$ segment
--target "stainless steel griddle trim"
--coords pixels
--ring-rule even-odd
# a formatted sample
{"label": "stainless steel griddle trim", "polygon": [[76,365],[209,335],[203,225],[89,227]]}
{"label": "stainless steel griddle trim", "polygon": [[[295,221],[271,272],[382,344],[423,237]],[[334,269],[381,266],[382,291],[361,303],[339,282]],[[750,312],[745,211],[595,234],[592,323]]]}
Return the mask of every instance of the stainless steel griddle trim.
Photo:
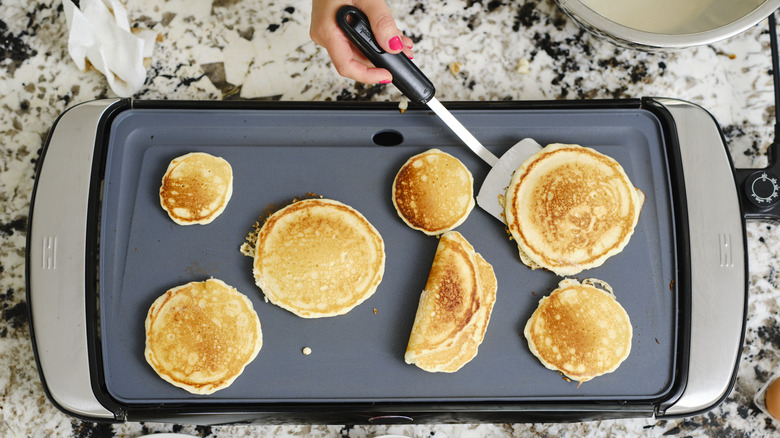
{"label": "stainless steel griddle trim", "polygon": [[[82,362],[69,366],[64,370],[62,366],[63,362],[61,358],[66,356],[62,356],[55,361],[51,358],[58,356],[54,354],[46,360],[48,370],[44,371],[40,361],[41,376],[44,381],[44,386],[55,403],[62,404],[61,408],[79,412],[69,412],[81,415],[93,417],[93,419],[101,418],[106,419],[113,419],[114,417],[100,402],[90,390],[90,379],[88,370],[90,369],[94,372],[93,364],[88,365]],[[56,166],[58,162],[62,162],[69,163],[77,158],[69,156],[63,159],[63,155],[71,155],[72,144],[83,143],[89,148],[94,147],[95,141],[95,124],[100,125],[103,112],[101,112],[101,104],[103,111],[115,101],[104,102],[94,102],[82,108],[76,107],[68,111],[75,114],[64,113],[62,117],[63,121],[63,125],[67,125],[71,127],[70,132],[66,135],[70,136],[67,142],[64,141],[64,136],[58,132],[56,137],[53,135],[50,141],[56,141],[64,144],[66,152],[55,155],[53,154],[47,157],[47,165]],[[49,338],[62,339],[62,327],[59,323],[55,326],[60,329],[54,336],[50,336],[55,325],[50,318],[57,318],[59,313],[67,313],[72,309],[76,309],[82,313],[81,318],[83,318],[85,304],[83,300],[85,295],[84,290],[87,286],[83,286],[85,279],[83,265],[74,271],[77,275],[67,280],[71,282],[78,283],[81,289],[80,291],[71,291],[66,294],[60,294],[58,299],[63,300],[62,296],[72,297],[75,292],[75,296],[79,298],[78,303],[71,303],[67,309],[48,309],[48,317],[46,313],[42,319],[37,316],[44,313],[34,308],[38,306],[39,301],[45,301],[45,297],[40,297],[35,303],[29,298],[30,284],[35,283],[38,289],[51,291],[48,297],[57,295],[56,291],[62,292],[63,289],[62,284],[51,282],[45,284],[40,281],[40,277],[34,280],[28,280],[28,300],[31,304],[31,311],[34,315],[30,317],[33,324],[37,323],[48,330],[47,335]],[[541,419],[546,419],[546,421],[556,421],[563,418],[561,410],[566,413],[568,420],[577,419],[582,420],[588,418],[599,418],[603,417],[603,413],[598,408],[589,415],[582,412],[583,406],[576,405],[564,406],[554,402],[554,404],[537,406],[537,408],[543,408],[543,411],[535,411],[532,409],[526,412],[533,414],[527,419],[530,421],[538,421]],[[234,414],[235,407],[229,407],[230,413],[211,411],[201,408],[191,412],[191,421],[194,423],[203,424],[210,412],[215,417],[220,417],[221,421],[215,420],[221,423],[235,420],[230,414]],[[606,411],[610,411],[609,418],[614,418],[624,416],[636,416],[640,411],[644,414],[651,415],[645,410],[653,407],[632,407],[628,405],[627,410],[613,411],[612,407],[605,407]],[[303,410],[298,412],[298,415],[305,416],[300,420],[308,422],[314,418],[320,418],[320,421],[330,421],[330,416],[326,418],[319,414],[325,413],[323,406],[318,405],[310,411]],[[43,260],[43,257],[46,253],[47,249],[33,245],[28,245],[28,260]],[[78,381],[83,383],[70,386],[61,384],[64,382],[56,382],[54,386],[54,390],[47,388],[48,380],[56,378],[62,380],[66,383],[76,375],[72,372],[78,367]],[[149,411],[138,412],[143,416],[137,418],[138,421],[149,418],[155,418],[163,413],[158,411],[158,407],[150,407]],[[451,413],[457,412],[461,408],[457,405],[441,405],[434,409],[439,416],[434,417],[437,419],[441,418],[439,410],[443,409]],[[77,333],[77,343],[83,342],[81,338],[84,330],[84,324],[82,320],[72,327]],[[33,218],[39,219],[31,214],[30,238],[28,236],[28,242],[36,243],[36,239],[40,239],[39,233],[33,233]],[[382,412],[396,412],[399,407],[394,404],[391,406],[386,406],[382,408],[378,405],[375,413]],[[173,409],[164,413],[169,414],[173,414],[177,421],[183,418],[181,414],[187,414],[187,409],[181,410]],[[682,110],[688,103],[672,100],[665,100],[661,102],[672,107],[679,104]],[[70,389],[64,392],[66,401],[70,404],[65,404],[61,401],[64,388],[70,388],[75,387],[78,391],[79,396],[74,396]],[[680,402],[687,402],[692,394],[692,384],[686,391],[680,399]],[[84,151],[79,152],[89,153],[89,157],[85,160],[81,154],[77,160],[89,162],[95,159],[92,150]],[[484,407],[494,413],[493,411],[500,412],[508,407],[500,405],[490,405],[493,407]],[[504,421],[508,418],[523,418],[522,413],[511,411],[511,417],[494,417],[498,420],[500,418]],[[86,164],[82,163],[85,170],[82,176],[86,179],[87,186],[89,186],[89,176],[90,170]],[[83,241],[81,241],[81,246],[77,247],[78,257],[82,257],[81,262],[84,262],[83,245]],[[34,277],[40,275],[39,271],[30,276],[31,271],[36,271],[35,267],[29,269],[28,278]],[[247,414],[249,419],[257,418],[259,413],[254,411]],[[82,233],[84,232],[83,222],[79,223],[75,224],[79,226],[75,228]],[[627,104],[624,102],[610,103],[610,107],[615,107]],[[415,415],[417,421],[427,418],[425,414]],[[711,406],[717,403],[718,399],[713,400],[704,400]],[[73,347],[55,346],[55,348],[64,351]],[[176,103],[166,102],[163,106],[167,108],[169,106],[176,106]],[[92,375],[92,380],[93,390],[98,391],[95,387],[95,377]],[[187,102],[177,104],[189,107],[193,103]],[[42,354],[36,351],[39,360],[48,353]],[[81,218],[87,215],[86,211],[82,207]],[[638,105],[638,101],[631,101],[631,107]],[[54,216],[57,220],[61,219],[62,215],[59,213]],[[50,373],[51,369],[60,371],[55,375]],[[290,416],[285,412],[283,418],[289,420]],[[244,109],[244,106],[233,103],[230,104]],[[69,180],[67,186],[73,186],[75,183]],[[46,342],[47,347],[58,342]],[[696,106],[695,109],[703,113],[705,112]],[[56,186],[58,185],[47,182],[48,186]],[[36,331],[33,335],[33,339],[35,343],[35,335],[39,333]],[[234,421],[244,421],[243,417]],[[722,144],[721,138],[718,138],[719,144]],[[69,322],[74,318],[65,318]],[[417,412],[410,408],[408,412]],[[500,103],[492,105],[501,107]],[[480,422],[486,418],[479,417]],[[676,118],[678,111],[673,112]],[[84,353],[84,358],[87,359],[87,353]],[[714,122],[710,119],[708,123],[711,124]],[[36,325],[35,330],[41,330]],[[125,419],[130,420],[129,414]],[[671,408],[668,413],[673,414]],[[728,383],[727,387],[724,393],[728,391]],[[679,404],[674,407],[683,406],[683,405]],[[359,408],[365,408],[362,404]],[[466,414],[464,418],[470,418]],[[86,139],[82,141],[77,138]],[[278,408],[284,410],[283,406]],[[402,410],[406,412],[407,407]],[[288,108],[282,105],[281,108]],[[134,102],[134,107],[138,104]],[[544,108],[548,108],[545,103]],[[50,221],[44,223],[48,225]],[[36,221],[36,226],[40,227]],[[740,260],[745,260],[743,256]],[[718,358],[719,362],[723,358]],[[705,364],[709,367],[709,362]],[[81,397],[86,395],[86,399]],[[89,410],[94,408],[94,412]],[[59,395],[54,396],[55,392]],[[467,411],[472,412],[471,408]],[[79,353],[85,350],[81,349]],[[429,406],[424,409],[430,409]],[[546,413],[552,413],[547,416]],[[213,418],[209,421],[215,421]]]}
{"label": "stainless steel griddle trim", "polygon": [[116,100],[101,100],[81,104],[63,113],[49,139],[44,161],[42,157],[31,210],[28,243],[27,273],[32,335],[42,381],[53,403],[72,415],[96,419],[113,420],[116,416],[99,402],[92,391],[89,356],[87,344],[86,289],[85,266],[89,266],[84,238],[86,231],[92,170],[96,137],[102,116]]}
{"label": "stainless steel griddle trim", "polygon": [[704,109],[688,102],[672,99],[657,99],[673,116],[677,126],[688,207],[691,260],[691,281],[690,349],[687,384],[680,398],[664,412],[664,416],[686,416],[707,410],[723,400],[732,387],[742,345],[746,300],[746,279],[747,271],[743,221],[732,165],[718,128],[711,115]]}

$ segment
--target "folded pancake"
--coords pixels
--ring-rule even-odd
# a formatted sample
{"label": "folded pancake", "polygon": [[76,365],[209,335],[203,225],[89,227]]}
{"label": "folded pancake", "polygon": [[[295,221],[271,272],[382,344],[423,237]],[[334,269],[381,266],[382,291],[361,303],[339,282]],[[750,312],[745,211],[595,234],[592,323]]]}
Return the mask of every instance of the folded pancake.
{"label": "folded pancake", "polygon": [[249,363],[256,357],[262,346],[262,334],[260,322],[250,300],[232,287],[214,278],[201,282],[193,282],[171,289],[154,301],[148,312],[145,324],[146,341],[144,354],[147,362],[162,379],[193,394],[210,394],[231,385]]}
{"label": "folded pancake", "polygon": [[253,270],[256,283],[263,291],[268,301],[304,318],[318,318],[344,314],[371,296],[376,290],[382,279],[385,265],[384,241],[379,233],[363,215],[351,207],[337,201],[326,199],[306,199],[294,203],[276,212],[267,219],[257,233]]}
{"label": "folded pancake", "polygon": [[233,176],[230,164],[223,158],[200,152],[194,152],[176,158],[171,161],[162,179],[162,184],[159,192],[160,202],[162,207],[174,222],[180,225],[207,224],[211,222],[224,211],[232,195]]}
{"label": "folded pancake", "polygon": [[572,275],[601,265],[610,257],[622,251],[633,234],[644,199],[642,192],[634,188],[625,172],[617,161],[592,149],[576,145],[551,144],[527,159],[514,173],[505,197],[505,215],[510,233],[518,245],[521,261],[534,268],[542,267],[562,276]]}
{"label": "folded pancake", "polygon": [[555,370],[576,381],[584,382],[601,375],[615,371],[629,355],[632,343],[632,327],[628,314],[618,302],[608,285],[602,281],[593,279],[585,280],[581,283],[571,278],[559,282],[559,287],[548,296],[541,299],[538,306],[525,326],[524,333],[531,351],[547,369]]}
{"label": "folded pancake", "polygon": [[473,177],[467,168],[457,158],[438,149],[431,149],[408,159],[398,172],[393,183],[392,200],[398,214],[409,226],[430,235],[438,235],[455,228],[464,222],[475,205],[473,193]]}
{"label": "folded pancake", "polygon": [[441,236],[425,288],[421,295],[405,355],[405,362],[430,372],[455,372],[475,357],[485,334],[496,298],[497,282],[492,266],[478,253],[460,233],[451,230]]}

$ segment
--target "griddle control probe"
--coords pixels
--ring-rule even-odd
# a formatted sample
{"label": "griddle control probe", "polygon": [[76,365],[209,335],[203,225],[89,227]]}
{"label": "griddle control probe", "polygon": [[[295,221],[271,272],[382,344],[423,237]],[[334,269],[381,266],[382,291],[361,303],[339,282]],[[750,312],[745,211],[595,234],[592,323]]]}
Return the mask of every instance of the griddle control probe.
{"label": "griddle control probe", "polygon": [[748,197],[755,206],[759,207],[770,207],[778,202],[778,198],[780,190],[777,179],[774,175],[765,171],[755,172],[746,180],[745,187],[748,192]]}
{"label": "griddle control probe", "polygon": [[769,165],[762,169],[736,169],[735,176],[742,189],[743,206],[745,218],[756,220],[770,220],[777,221],[780,216],[780,177],[780,160],[777,160],[780,144],[774,143],[769,146],[767,153]]}

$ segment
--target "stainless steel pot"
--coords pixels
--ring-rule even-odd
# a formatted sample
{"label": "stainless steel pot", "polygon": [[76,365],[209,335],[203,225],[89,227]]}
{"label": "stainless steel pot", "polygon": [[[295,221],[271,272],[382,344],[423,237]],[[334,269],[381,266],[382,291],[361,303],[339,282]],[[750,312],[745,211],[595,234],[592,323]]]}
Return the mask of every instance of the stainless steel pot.
{"label": "stainless steel pot", "polygon": [[738,34],[757,24],[780,7],[780,0],[652,0],[556,0],[560,7],[584,28],[621,46],[649,50],[678,49],[715,42]]}

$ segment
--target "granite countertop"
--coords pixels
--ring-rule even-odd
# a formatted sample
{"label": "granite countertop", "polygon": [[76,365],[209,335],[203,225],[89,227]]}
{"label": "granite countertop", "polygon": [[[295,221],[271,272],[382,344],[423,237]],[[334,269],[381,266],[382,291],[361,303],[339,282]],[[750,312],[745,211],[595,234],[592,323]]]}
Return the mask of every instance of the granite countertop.
{"label": "granite countertop", "polygon": [[[24,264],[27,219],[36,163],[48,132],[59,114],[72,105],[113,95],[104,77],[94,70],[80,72],[67,53],[68,33],[62,3],[56,0],[3,0],[0,4],[0,198],[0,420],[0,436],[34,436],[131,437],[154,432],[177,432],[200,436],[312,436],[369,437],[389,433],[418,437],[638,435],[707,436],[770,436],[778,433],[778,425],[753,405],[751,398],[780,364],[780,270],[780,237],[776,224],[750,221],[747,226],[749,258],[749,302],[745,342],[734,389],[723,403],[703,415],[675,420],[635,419],[563,424],[512,424],[384,426],[233,425],[204,427],[154,423],[96,424],[80,421],[58,411],[45,395],[37,371],[30,340]],[[549,0],[515,1],[450,1],[389,0],[399,25],[415,42],[415,61],[437,86],[439,101],[597,99],[651,96],[675,97],[698,104],[710,111],[722,127],[736,167],[765,167],[767,146],[771,143],[774,109],[767,21],[726,41],[670,53],[649,53],[620,48],[584,32]],[[392,85],[363,85],[337,76],[325,51],[308,40],[310,4],[307,0],[125,0],[133,27],[153,29],[161,35],[149,64],[146,80],[135,99],[276,99],[288,101],[399,101],[400,95]]]}

